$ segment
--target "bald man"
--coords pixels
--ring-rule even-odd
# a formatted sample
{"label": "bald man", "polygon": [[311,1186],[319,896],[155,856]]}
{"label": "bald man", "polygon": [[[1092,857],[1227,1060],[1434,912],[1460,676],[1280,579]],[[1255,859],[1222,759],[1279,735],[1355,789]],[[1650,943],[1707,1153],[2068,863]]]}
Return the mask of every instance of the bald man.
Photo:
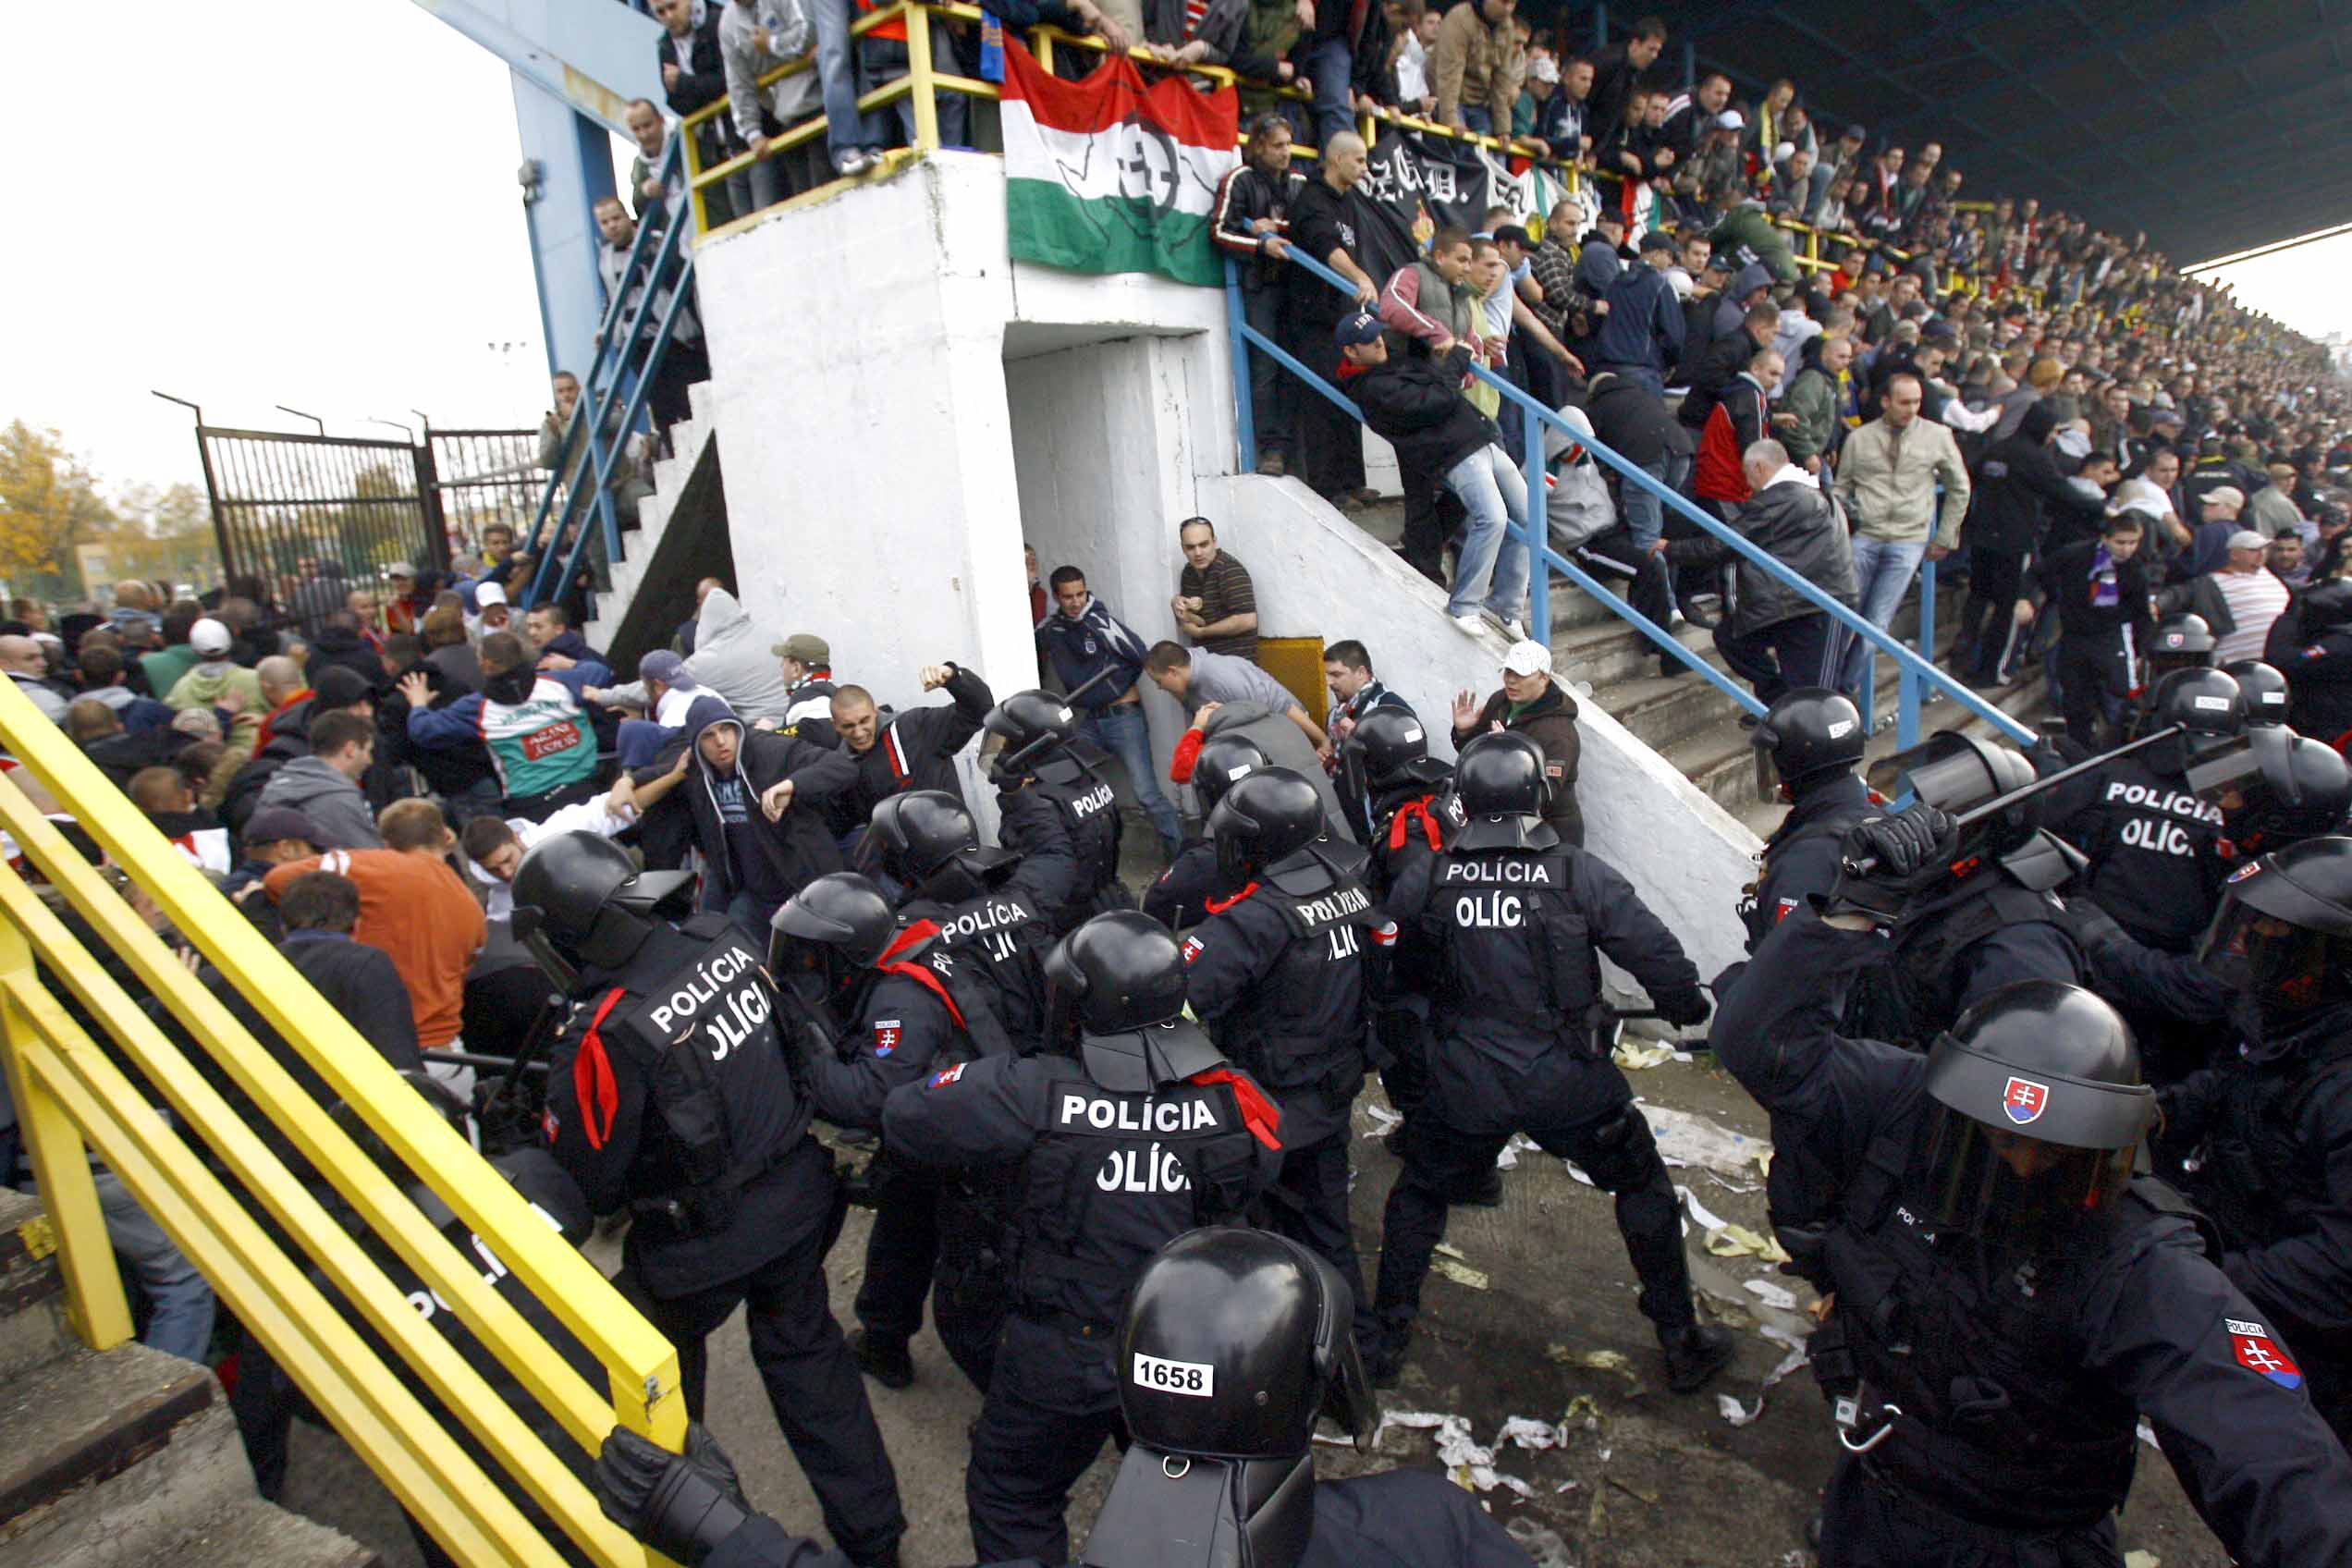
{"label": "bald man", "polygon": [[[1287,350],[1336,386],[1341,359],[1332,331],[1342,314],[1376,302],[1379,289],[1354,255],[1360,240],[1345,199],[1366,172],[1366,148],[1359,135],[1343,131],[1327,139],[1315,178],[1305,180],[1291,203],[1287,239],[1292,247],[1339,273],[1355,291],[1354,300],[1302,266],[1287,269],[1283,310]],[[1354,420],[1325,398],[1312,396],[1302,398],[1301,423],[1306,480],[1317,492],[1344,510],[1356,511],[1378,496],[1366,485],[1361,435]]]}
{"label": "bald man", "polygon": [[39,643],[30,636],[12,634],[0,637],[0,670],[5,670],[26,697],[51,721],[62,724],[67,712],[68,699],[47,682],[47,663]]}

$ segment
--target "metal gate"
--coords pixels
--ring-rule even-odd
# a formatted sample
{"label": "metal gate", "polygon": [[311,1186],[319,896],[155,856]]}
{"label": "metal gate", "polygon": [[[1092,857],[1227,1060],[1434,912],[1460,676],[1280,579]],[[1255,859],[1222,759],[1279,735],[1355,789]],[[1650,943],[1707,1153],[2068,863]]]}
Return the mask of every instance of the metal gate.
{"label": "metal gate", "polygon": [[444,535],[458,549],[478,551],[483,532],[495,524],[508,527],[520,541],[534,519],[547,478],[539,465],[539,432],[534,430],[427,429],[432,484]]}
{"label": "metal gate", "polygon": [[248,588],[239,579],[256,579],[263,606],[291,606],[300,586],[326,576],[374,586],[386,566],[404,561],[421,570],[447,570],[449,558],[430,449],[400,442],[200,426],[197,435],[225,574],[234,588]]}

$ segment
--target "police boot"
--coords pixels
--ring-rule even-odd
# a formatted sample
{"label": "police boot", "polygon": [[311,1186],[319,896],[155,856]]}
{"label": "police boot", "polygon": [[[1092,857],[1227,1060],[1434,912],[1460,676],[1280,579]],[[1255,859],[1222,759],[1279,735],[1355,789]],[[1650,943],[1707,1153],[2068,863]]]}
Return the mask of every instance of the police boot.
{"label": "police boot", "polygon": [[1719,1326],[1694,1323],[1660,1333],[1660,1342],[1666,1365],[1668,1387],[1675,1393],[1693,1393],[1709,1382],[1733,1356],[1737,1345],[1730,1331]]}
{"label": "police boot", "polygon": [[907,1341],[882,1338],[861,1328],[847,1336],[851,1351],[862,1371],[888,1390],[901,1390],[911,1386],[915,1375]]}
{"label": "police boot", "polygon": [[1363,1359],[1367,1382],[1376,1390],[1392,1390],[1399,1385],[1412,1331],[1408,1325],[1403,1328],[1384,1327],[1366,1351]]}

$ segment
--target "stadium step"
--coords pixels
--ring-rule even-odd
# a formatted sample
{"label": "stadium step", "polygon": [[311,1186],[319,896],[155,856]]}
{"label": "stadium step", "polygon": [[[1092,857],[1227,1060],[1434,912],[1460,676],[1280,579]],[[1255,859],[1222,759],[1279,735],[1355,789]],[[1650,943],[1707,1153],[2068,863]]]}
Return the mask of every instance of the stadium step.
{"label": "stadium step", "polygon": [[[668,643],[671,626],[692,612],[692,584],[698,576],[722,573],[727,555],[724,501],[718,469],[715,395],[706,380],[690,386],[690,417],[673,425],[669,433],[672,454],[652,464],[653,493],[640,499],[638,526],[622,533],[619,558],[611,564],[608,589],[591,594],[586,639],[630,667],[643,652]],[[702,525],[715,516],[721,524],[715,530]],[[706,559],[715,540],[718,559]]]}
{"label": "stadium step", "polygon": [[[1594,703],[1654,749],[1701,790],[1760,834],[1776,823],[1782,808],[1754,801],[1752,757],[1737,704],[1694,671],[1662,677],[1658,646],[1604,601],[1564,581],[1557,581],[1550,593],[1554,672],[1580,700]],[[1894,751],[1899,675],[1893,659],[1880,659],[1876,673],[1878,727],[1868,756],[1874,762]],[[1393,548],[1403,536],[1402,497],[1389,496],[1349,515],[1366,533]],[[2047,709],[2040,676],[1992,699],[2003,710],[2030,725]],[[1709,631],[1685,622],[1673,629],[1678,641],[1718,671],[1729,673]],[[1952,704],[1936,701],[1923,714],[1923,730],[1956,726],[1977,733],[1990,727]],[[1965,594],[1955,590],[1938,596],[1939,650],[1949,645]],[[1899,609],[1891,631],[1908,643],[1917,635],[1917,597]]]}
{"label": "stadium step", "polygon": [[42,1207],[31,1197],[0,1189],[0,1417],[9,1439],[0,1456],[0,1568],[119,1568],[165,1562],[190,1567],[374,1568],[380,1559],[344,1536],[259,1501],[232,1413],[211,1369],[133,1342],[102,1354],[87,1351],[66,1329],[63,1285]]}

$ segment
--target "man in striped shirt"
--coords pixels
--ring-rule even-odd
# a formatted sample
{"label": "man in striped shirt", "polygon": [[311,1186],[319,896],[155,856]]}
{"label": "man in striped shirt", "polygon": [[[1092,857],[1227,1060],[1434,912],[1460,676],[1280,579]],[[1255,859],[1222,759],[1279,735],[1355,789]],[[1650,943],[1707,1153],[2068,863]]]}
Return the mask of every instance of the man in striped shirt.
{"label": "man in striped shirt", "polygon": [[1258,620],[1252,582],[1247,570],[1219,547],[1212,521],[1197,515],[1180,524],[1180,542],[1186,560],[1171,606],[1181,630],[1191,641],[1211,652],[1256,661],[1258,641]]}

